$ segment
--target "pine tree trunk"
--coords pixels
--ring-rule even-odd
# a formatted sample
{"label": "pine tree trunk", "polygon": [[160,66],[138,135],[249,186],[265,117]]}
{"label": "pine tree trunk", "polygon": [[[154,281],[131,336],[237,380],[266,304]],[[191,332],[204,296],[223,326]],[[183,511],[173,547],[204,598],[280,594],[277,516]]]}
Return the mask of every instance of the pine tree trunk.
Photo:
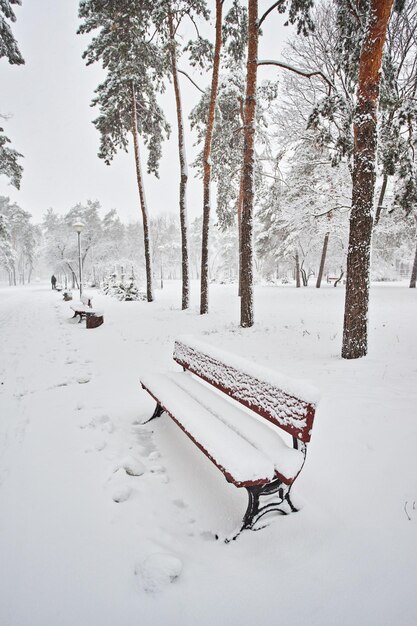
{"label": "pine tree trunk", "polygon": [[147,293],[147,301],[151,303],[154,299],[153,293],[151,253],[150,244],[149,221],[142,175],[141,169],[138,138],[137,123],[136,96],[133,81],[131,86],[132,102],[132,130],[134,145],[134,152],[137,178],[137,182],[140,200],[143,222],[144,243],[146,271]]}
{"label": "pine tree trunk", "polygon": [[245,122],[244,127],[243,181],[242,213],[241,230],[241,311],[240,326],[245,327],[251,327],[254,323],[253,296],[253,215],[254,193],[254,152],[255,130],[258,47],[259,32],[258,25],[258,0],[248,0],[248,48],[246,86],[244,117]]}
{"label": "pine tree trunk", "polygon": [[178,133],[178,145],[180,168],[180,183],[179,198],[180,218],[182,249],[182,310],[189,308],[189,263],[188,230],[187,217],[186,194],[188,175],[185,145],[181,95],[178,77],[177,64],[177,55],[175,47],[173,17],[170,11],[168,18],[170,37],[170,43],[171,69],[173,78],[176,106]]}
{"label": "pine tree trunk", "polygon": [[239,192],[237,208],[237,214],[238,236],[238,296],[241,297],[242,284],[241,286],[242,276],[241,268],[242,262],[242,240],[241,233],[242,215],[243,193],[243,172],[242,170],[240,177]]}
{"label": "pine tree trunk", "polygon": [[329,233],[328,231],[325,235],[323,245],[319,271],[316,284],[316,288],[320,288],[321,287],[321,283],[324,271],[326,257],[329,237]]}
{"label": "pine tree trunk", "polygon": [[354,122],[354,153],[352,199],[347,266],[347,277],[342,352],[342,357],[348,359],[364,357],[367,353],[368,345],[367,334],[368,322],[370,250],[371,246],[373,201],[375,185],[375,167],[377,140],[377,132],[376,128],[382,54],[393,0],[371,0],[368,23],[360,55],[357,95],[357,105]]}
{"label": "pine tree trunk", "polygon": [[295,275],[296,281],[296,287],[299,288],[301,287],[300,278],[300,271],[299,256],[298,251],[296,251],[295,256],[295,271],[296,277]]}
{"label": "pine tree trunk", "polygon": [[417,272],[417,244],[416,242],[416,247],[414,261],[410,280],[410,284],[409,287],[412,288],[416,288]]}
{"label": "pine tree trunk", "polygon": [[204,314],[208,313],[208,297],[209,273],[208,262],[209,238],[210,206],[210,190],[211,168],[210,159],[215,113],[218,86],[220,59],[220,54],[222,42],[222,12],[223,0],[216,0],[216,11],[215,44],[214,57],[212,75],[210,101],[203,156],[203,216],[202,239],[201,278],[200,314]]}

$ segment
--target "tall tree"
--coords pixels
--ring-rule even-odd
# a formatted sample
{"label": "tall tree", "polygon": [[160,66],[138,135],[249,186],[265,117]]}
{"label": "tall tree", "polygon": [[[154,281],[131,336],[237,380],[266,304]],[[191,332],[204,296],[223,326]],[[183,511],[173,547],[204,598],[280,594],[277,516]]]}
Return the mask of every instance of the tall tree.
{"label": "tall tree", "polygon": [[[22,0],[1,0],[0,5],[0,59],[5,56],[11,65],[20,65],[25,63],[19,49],[10,26],[9,22],[15,22],[16,17],[11,5],[20,5]],[[15,187],[19,189],[22,175],[23,169],[17,160],[23,155],[8,146],[10,140],[4,133],[4,129],[0,126],[0,175],[5,175]],[[0,115],[0,119],[5,118]]]}
{"label": "tall tree", "polygon": [[186,193],[188,177],[188,171],[184,133],[184,125],[182,109],[182,103],[177,64],[177,48],[175,40],[175,31],[173,13],[169,12],[168,16],[170,43],[171,70],[174,87],[177,117],[178,141],[178,147],[180,167],[180,185],[179,194],[180,216],[182,247],[182,310],[189,308],[189,258],[187,228],[188,230],[187,216]]}
{"label": "tall tree", "polygon": [[342,352],[342,357],[347,359],[358,358],[367,355],[368,343],[367,339],[368,321],[370,251],[373,219],[372,215],[375,184],[375,168],[377,141],[377,115],[380,83],[382,54],[393,3],[393,0],[370,0],[368,12],[368,20],[360,53],[357,92],[357,104],[354,121],[354,150],[352,204],[350,219],[349,242],[347,262],[347,277]]}
{"label": "tall tree", "polygon": [[248,45],[245,101],[244,114],[244,147],[242,176],[243,182],[242,193],[241,242],[240,250],[241,254],[240,281],[241,305],[241,313],[240,322],[242,327],[250,327],[254,324],[253,303],[253,216],[254,194],[254,149],[257,73],[259,29],[258,14],[258,0],[248,0]]}
{"label": "tall tree", "polygon": [[258,65],[262,62],[258,61],[258,46],[262,23],[275,9],[282,13],[289,7],[288,23],[297,23],[298,32],[307,33],[312,24],[309,12],[313,0],[279,0],[275,2],[258,18],[258,0],[248,0],[248,44],[246,74],[246,88],[244,112],[244,137],[242,203],[241,234],[241,265],[240,270],[241,278],[240,282],[241,290],[241,310],[240,323],[242,327],[251,327],[254,322],[253,297],[253,218],[254,196],[254,151],[257,75]]}
{"label": "tall tree", "polygon": [[[417,242],[416,245],[412,270],[411,274],[409,287],[412,288],[416,288],[417,276]],[[417,229],[417,216],[416,218],[416,231]]]}
{"label": "tall tree", "polygon": [[219,76],[221,45],[222,47],[222,12],[224,0],[215,0],[216,4],[215,29],[215,42],[211,82],[210,99],[203,155],[203,213],[202,236],[201,277],[200,308],[200,314],[204,314],[208,313],[209,286],[209,235],[211,204],[210,195],[211,167],[210,158],[214,124],[214,120]]}
{"label": "tall tree", "polygon": [[[182,310],[187,309],[189,305],[189,291],[190,287],[189,274],[189,255],[187,209],[187,193],[188,171],[181,90],[179,75],[185,73],[179,69],[178,64],[181,54],[179,43],[179,31],[183,21],[187,16],[196,27],[196,18],[202,17],[208,20],[209,14],[205,0],[161,0],[156,4],[153,18],[162,40],[162,44],[167,53],[167,62],[173,83],[176,108],[179,159],[180,171],[179,198],[179,209],[181,232],[182,268]],[[211,51],[207,41],[202,38],[197,28],[197,39],[189,42],[186,48],[190,53],[191,63],[203,65],[207,52]],[[184,74],[189,78],[188,74]]]}
{"label": "tall tree", "polygon": [[101,135],[99,155],[109,165],[119,148],[127,151],[129,142],[128,135],[133,137],[136,174],[143,224],[143,228],[147,289],[147,301],[154,300],[149,220],[140,157],[139,136],[148,148],[148,172],[158,175],[158,166],[163,138],[169,133],[169,126],[157,102],[156,94],[164,89],[165,64],[161,50],[152,40],[151,34],[153,2],[146,0],[81,0],[78,14],[83,21],[78,33],[88,33],[100,29],[84,53],[88,65],[101,60],[108,77],[96,90],[97,95],[91,105],[100,107],[100,115],[94,122]]}

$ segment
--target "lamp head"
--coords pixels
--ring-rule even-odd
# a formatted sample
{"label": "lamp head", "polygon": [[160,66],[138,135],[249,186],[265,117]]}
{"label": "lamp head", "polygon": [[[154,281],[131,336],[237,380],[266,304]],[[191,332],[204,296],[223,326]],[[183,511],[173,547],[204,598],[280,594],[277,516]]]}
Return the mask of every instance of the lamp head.
{"label": "lamp head", "polygon": [[75,231],[76,232],[80,234],[84,228],[86,226],[80,221],[78,221],[73,224],[73,228]]}

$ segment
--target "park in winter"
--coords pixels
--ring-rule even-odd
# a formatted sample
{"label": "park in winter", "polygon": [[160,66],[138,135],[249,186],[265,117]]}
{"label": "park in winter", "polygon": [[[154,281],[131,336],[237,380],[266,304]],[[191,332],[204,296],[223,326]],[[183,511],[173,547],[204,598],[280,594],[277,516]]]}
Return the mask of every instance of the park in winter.
{"label": "park in winter", "polygon": [[417,5],[412,0],[39,0],[0,0],[0,626],[278,626],[414,626],[417,622],[417,246]]}

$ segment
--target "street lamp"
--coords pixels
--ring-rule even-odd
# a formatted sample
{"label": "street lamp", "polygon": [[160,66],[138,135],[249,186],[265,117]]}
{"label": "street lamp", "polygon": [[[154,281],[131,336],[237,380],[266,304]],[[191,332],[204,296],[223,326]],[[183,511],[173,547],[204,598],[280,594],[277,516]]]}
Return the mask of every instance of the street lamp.
{"label": "street lamp", "polygon": [[79,284],[80,298],[81,300],[82,292],[82,270],[81,253],[81,249],[80,236],[83,229],[85,225],[80,221],[73,223],[73,227],[78,236],[78,245],[79,267]]}

